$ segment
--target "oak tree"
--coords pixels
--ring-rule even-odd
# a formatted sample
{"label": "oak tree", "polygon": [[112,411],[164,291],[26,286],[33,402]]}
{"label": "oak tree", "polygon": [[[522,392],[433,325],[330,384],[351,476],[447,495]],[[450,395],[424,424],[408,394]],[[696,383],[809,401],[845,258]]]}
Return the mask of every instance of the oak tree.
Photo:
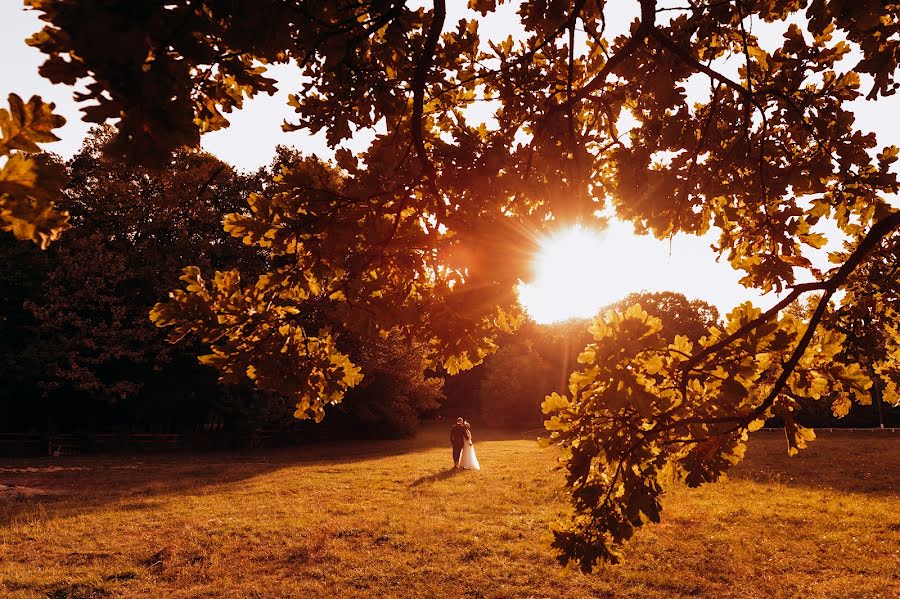
{"label": "oak tree", "polygon": [[52,130],[62,126],[65,121],[62,117],[53,113],[54,105],[43,102],[40,97],[34,96],[26,103],[16,93],[8,96],[9,109],[0,108],[0,158],[5,158],[0,169],[0,230],[10,232],[17,238],[34,241],[44,248],[68,227],[67,213],[54,209],[53,203],[58,197],[65,182],[64,166],[51,157],[41,154],[38,144],[59,140]]}
{"label": "oak tree", "polygon": [[[743,455],[747,435],[773,414],[782,416],[791,453],[814,436],[794,421],[795,395],[818,399],[827,390],[855,400],[868,394],[872,376],[856,362],[839,360],[847,334],[827,325],[836,293],[851,288],[900,224],[900,213],[889,199],[897,190],[897,147],[877,148],[876,137],[855,127],[854,102],[877,102],[899,86],[900,6],[896,1],[742,0],[715,2],[633,0],[637,16],[628,31],[608,34],[609,3],[602,0],[533,0],[520,3],[515,16],[523,34],[493,39],[480,31],[481,17],[510,7],[502,0],[475,0],[452,22],[446,0],[411,6],[400,0],[337,1],[25,0],[47,23],[29,42],[49,56],[40,72],[58,84],[87,80],[85,118],[95,122],[118,119],[110,153],[156,165],[180,145],[196,146],[202,133],[228,126],[227,115],[256,93],[273,91],[276,83],[264,75],[265,63],[292,62],[303,71],[290,100],[297,117],[284,128],[324,131],[338,162],[333,166],[309,159],[284,166],[276,183],[248,198],[249,210],[226,219],[228,233],[269,252],[273,270],[254,279],[229,269],[211,275],[189,266],[182,289],[154,309],[153,319],[177,340],[191,334],[212,345],[205,361],[218,367],[225,379],[251,377],[261,386],[295,398],[298,417],[319,417],[364,375],[336,346],[334,329],[302,326],[299,307],[314,301],[340,303],[346,328],[398,332],[426,343],[430,360],[453,372],[474,365],[495,348],[497,333],[515,328],[521,317],[514,286],[529,275],[529,258],[539,234],[572,222],[597,225],[606,209],[656,237],[714,232],[719,253],[743,274],[743,284],[783,295],[769,311],[742,304],[697,341],[663,333],[660,321],[637,306],[595,319],[589,344],[565,394],[544,401],[552,442],[561,446],[573,510],[553,530],[559,561],[589,570],[600,560],[619,560],[621,545],[645,522],[659,520],[664,480],[675,478],[694,485],[716,480]],[[895,369],[898,333],[895,308],[877,305],[889,338],[870,368],[886,376]],[[809,256],[828,241],[819,222],[831,222],[850,243],[831,268],[817,267]],[[810,291],[822,293],[808,320],[783,311]],[[353,154],[343,144],[361,129],[376,133],[367,148]],[[778,31],[776,47],[764,47],[754,32],[761,26]],[[867,294],[884,297],[884,277],[860,282]],[[487,101],[496,110],[480,123],[471,108]]]}

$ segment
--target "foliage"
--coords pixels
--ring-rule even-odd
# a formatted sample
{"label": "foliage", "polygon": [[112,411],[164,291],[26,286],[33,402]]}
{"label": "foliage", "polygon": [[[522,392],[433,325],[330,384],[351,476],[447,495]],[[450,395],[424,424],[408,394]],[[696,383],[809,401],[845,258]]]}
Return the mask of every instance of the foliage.
{"label": "foliage", "polygon": [[39,296],[44,274],[52,265],[46,252],[41,252],[36,245],[23,243],[12,236],[0,235],[0,307],[0,406],[0,429],[5,431],[20,430],[15,427],[18,422],[31,420],[25,415],[35,403],[36,394],[27,392],[36,388],[33,364],[24,359],[35,330],[34,316],[23,307],[24,302]]}
{"label": "foliage", "polygon": [[[85,109],[85,120],[96,123],[119,118],[118,133],[111,142],[116,152],[158,165],[165,163],[169,152],[181,146],[198,146],[200,132],[216,130],[229,124],[224,114],[241,107],[243,98],[260,91],[273,92],[273,81],[261,75],[265,68],[254,65],[254,58],[267,62],[287,58],[279,44],[289,43],[291,20],[285,13],[291,8],[276,1],[233,3],[210,2],[196,8],[191,2],[170,3],[117,1],[60,2],[43,0],[26,0],[26,5],[40,11],[50,25],[29,39],[29,43],[50,55],[39,72],[54,83],[72,84],[83,78],[94,79],[78,99],[94,103]],[[258,35],[261,19],[266,23],[267,35]],[[211,65],[215,68],[196,68],[200,65]]]}
{"label": "foliage", "polygon": [[412,436],[418,428],[422,416],[437,409],[444,396],[442,392],[443,378],[428,376],[423,349],[419,344],[392,334],[384,338],[356,338],[351,354],[366,374],[362,383],[348,393],[342,404],[332,409],[329,417],[334,428],[347,430],[358,437],[377,438],[398,438]]}
{"label": "foliage", "polygon": [[0,169],[0,230],[12,232],[16,238],[34,241],[44,248],[67,228],[67,213],[53,209],[53,203],[58,197],[65,180],[64,170],[60,164],[49,157],[40,154],[39,144],[59,140],[52,131],[66,123],[62,117],[53,113],[54,104],[43,102],[39,96],[33,96],[26,104],[16,93],[8,96],[9,110],[0,108],[0,157],[6,158]]}
{"label": "foliage", "polygon": [[[846,335],[846,341],[841,352],[835,358],[845,362],[859,364],[872,379],[871,396],[883,426],[884,404],[900,405],[900,332],[897,327],[898,309],[900,305],[900,277],[898,271],[900,260],[900,235],[895,233],[881,241],[873,251],[870,259],[851,276],[845,288],[846,294],[824,327],[836,330]],[[845,398],[837,397],[833,404],[834,416],[845,415],[851,407]],[[831,257],[836,263],[845,259],[852,247]]]}
{"label": "foliage", "polygon": [[[784,420],[790,455],[795,453],[815,437],[812,431],[797,424],[793,416],[798,406],[793,395],[821,398],[829,384],[841,395],[865,393],[871,383],[857,365],[833,361],[844,339],[840,332],[821,335],[810,352],[790,350],[810,343],[814,328],[788,314],[764,325],[754,326],[762,312],[746,303],[729,313],[725,329],[713,328],[696,346],[684,336],[665,337],[660,319],[648,315],[637,303],[623,312],[609,311],[590,326],[595,341],[578,358],[585,368],[571,375],[567,396],[552,394],[543,403],[552,440],[568,449],[564,463],[577,517],[557,527],[554,544],[564,556],[573,556],[587,571],[596,560],[619,561],[618,547],[645,521],[659,522],[663,480],[676,477],[691,486],[718,480],[728,467],[742,460],[748,433],[761,427],[766,419],[776,414]],[[779,362],[783,354],[796,362],[789,369]],[[753,325],[753,335],[740,335],[742,330]]]}
{"label": "foliage", "polygon": [[[51,80],[70,84],[90,76],[85,117],[96,122],[120,118],[110,152],[159,165],[176,145],[197,145],[200,133],[227,125],[224,115],[249,95],[275,89],[258,64],[293,61],[304,75],[291,99],[298,121],[284,127],[323,131],[337,154],[337,167],[306,159],[284,163],[274,184],[250,196],[250,212],[228,217],[226,230],[272,256],[271,270],[257,278],[226,269],[207,277],[195,265],[184,270],[185,288],[154,309],[153,319],[177,340],[190,334],[214,346],[205,361],[218,367],[226,381],[249,376],[261,386],[295,398],[298,416],[318,418],[363,378],[359,368],[339,349],[332,329],[303,323],[320,308],[341,313],[348,330],[399,332],[427,344],[429,360],[453,373],[478,363],[495,348],[499,333],[517,328],[521,316],[514,291],[541,234],[572,221],[595,225],[606,207],[653,235],[717,232],[716,248],[753,288],[785,292],[766,313],[744,304],[697,341],[664,335],[661,322],[637,306],[594,321],[594,342],[582,355],[585,368],[571,376],[568,393],[545,400],[554,441],[564,446],[574,512],[554,533],[560,560],[590,570],[599,559],[618,560],[618,548],[640,522],[659,520],[662,476],[677,476],[692,484],[715,480],[742,455],[746,434],[770,414],[782,415],[791,454],[812,438],[793,418],[797,396],[820,398],[827,386],[846,400],[867,397],[872,375],[855,362],[836,360],[848,336],[835,328],[831,299],[849,288],[900,224],[900,213],[885,199],[898,192],[896,147],[882,148],[854,126],[853,101],[876,101],[898,89],[900,3],[742,0],[675,7],[639,0],[640,14],[628,32],[613,38],[605,31],[607,2],[533,0],[519,5],[522,39],[485,39],[479,32],[480,17],[504,8],[501,0],[472,0],[463,19],[451,25],[445,0],[417,9],[398,1],[187,2],[26,0],[48,24],[30,41],[49,56],[41,72]],[[827,243],[819,221],[835,225],[850,243],[832,269],[821,270],[810,262],[811,251]],[[896,361],[897,315],[890,306],[874,305],[884,319],[886,360],[871,366],[890,382]],[[781,312],[808,292],[822,293],[807,321]],[[780,47],[770,51],[760,45],[752,26],[763,22],[783,33]],[[374,130],[369,147],[355,155],[341,145],[356,131]],[[478,124],[468,109],[482,100],[497,105],[493,120]],[[871,278],[864,292],[885,298],[885,279]]]}
{"label": "foliage", "polygon": [[[208,282],[196,267],[185,268],[186,289],[173,292],[171,301],[157,305],[150,316],[158,326],[171,326],[173,341],[192,333],[211,344],[212,353],[200,359],[219,368],[227,382],[247,375],[262,387],[297,399],[296,417],[323,419],[325,405],[339,403],[346,391],[362,381],[362,373],[338,347],[328,323],[303,323],[309,313],[343,311],[347,327],[361,334],[385,333],[395,327],[403,336],[427,339],[429,356],[445,356],[444,365],[450,373],[470,367],[495,347],[491,338],[482,336],[496,329],[510,330],[518,311],[511,281],[505,293],[506,308],[491,306],[493,295],[482,287],[477,295],[468,287],[482,284],[479,278],[464,280],[459,272],[440,265],[438,249],[446,238],[413,211],[391,200],[392,212],[386,214],[371,204],[354,202],[348,180],[333,167],[314,159],[286,155],[271,186],[249,198],[251,214],[230,214],[225,222],[226,232],[272,255],[277,268],[243,285],[239,271],[219,272]],[[460,316],[467,301],[486,311],[475,320]],[[429,337],[425,331],[445,331],[444,337]],[[379,242],[373,249],[369,235],[375,235]]]}
{"label": "foliage", "polygon": [[716,307],[700,299],[689,300],[681,293],[666,291],[662,292],[646,292],[632,293],[608,308],[621,311],[636,303],[640,303],[643,309],[650,315],[661,319],[662,329],[668,336],[683,335],[693,343],[699,342],[700,338],[708,334],[709,329],[720,324],[720,315]]}
{"label": "foliage", "polygon": [[238,175],[218,160],[201,152],[179,151],[162,173],[105,159],[100,151],[111,135],[109,130],[95,130],[80,151],[65,167],[68,183],[56,205],[70,214],[74,235],[65,236],[45,252],[12,243],[0,245],[3,284],[0,360],[4,373],[2,399],[8,418],[3,427],[63,426],[68,431],[112,425],[138,428],[201,426],[212,410],[226,413],[241,394],[216,386],[214,371],[196,364],[197,345],[174,347],[165,342],[165,336],[148,321],[147,314],[155,302],[175,281],[187,256],[209,265],[240,264],[246,271],[260,271],[264,262],[237,241],[220,238],[223,215],[241,205],[246,194],[261,183],[259,177]]}
{"label": "foliage", "polygon": [[503,344],[497,352],[489,358],[483,367],[485,374],[478,391],[478,398],[484,423],[490,426],[507,426],[538,423],[540,414],[540,399],[553,387],[553,376],[547,364],[528,339],[514,339],[509,343]]}
{"label": "foliage", "polygon": [[40,373],[38,385],[44,395],[68,395],[68,401],[75,401],[79,396],[114,402],[134,396],[147,376],[140,369],[157,369],[167,361],[168,354],[158,334],[144,323],[142,305],[133,299],[128,291],[135,283],[134,273],[128,268],[128,256],[108,246],[99,233],[73,236],[55,249],[53,265],[43,281],[43,292],[37,300],[27,300],[23,306],[32,313],[37,323],[37,343],[31,343],[25,357],[34,363],[33,371]]}

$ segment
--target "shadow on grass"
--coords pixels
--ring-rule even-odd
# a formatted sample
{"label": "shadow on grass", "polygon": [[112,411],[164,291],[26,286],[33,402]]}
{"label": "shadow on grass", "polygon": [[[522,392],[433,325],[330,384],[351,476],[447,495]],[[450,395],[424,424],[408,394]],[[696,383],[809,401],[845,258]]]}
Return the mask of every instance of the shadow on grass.
{"label": "shadow on grass", "polygon": [[[176,495],[197,495],[296,466],[313,465],[326,469],[333,467],[446,448],[448,459],[450,452],[448,425],[428,424],[414,438],[397,440],[344,441],[320,442],[286,448],[245,450],[232,452],[76,456],[64,458],[35,458],[0,461],[0,483],[21,489],[35,490],[36,494],[27,497],[20,493],[0,494],[0,527],[49,513],[58,518],[82,514],[113,506],[124,511],[138,512],[158,509],[154,498]],[[482,430],[479,439],[494,441],[531,439],[530,433],[512,430]],[[453,476],[454,470],[448,470],[422,477],[416,484],[436,481]]]}
{"label": "shadow on grass", "polygon": [[869,432],[850,433],[846,432],[819,432],[816,440],[793,457],[788,456],[784,432],[762,431],[750,435],[746,459],[727,473],[730,479],[803,488],[876,496],[895,495],[900,487],[900,435],[893,433]]}
{"label": "shadow on grass", "polygon": [[409,487],[416,487],[428,483],[432,483],[452,478],[458,475],[460,471],[454,467],[449,467],[421,477],[410,483]]}
{"label": "shadow on grass", "polygon": [[[156,497],[205,494],[292,467],[313,465],[317,475],[327,475],[331,469],[338,473],[344,465],[363,464],[389,457],[443,451],[442,458],[449,462],[450,452],[447,426],[429,425],[416,438],[394,441],[356,441],[317,443],[299,447],[201,454],[177,454],[134,456],[93,456],[0,461],[0,483],[46,491],[47,495],[0,494],[0,527],[51,515],[56,518],[88,513],[112,506],[124,512],[151,512],[160,508]],[[788,458],[783,434],[760,432],[751,436],[747,460],[729,472],[729,478],[771,485],[781,485],[876,496],[896,494],[900,486],[900,436],[833,433],[825,433],[797,456]],[[479,442],[534,440],[534,431],[475,430]],[[452,479],[458,472],[449,468],[433,470],[435,463],[418,478],[407,485],[412,488]],[[521,458],[528,459],[527,450]]]}

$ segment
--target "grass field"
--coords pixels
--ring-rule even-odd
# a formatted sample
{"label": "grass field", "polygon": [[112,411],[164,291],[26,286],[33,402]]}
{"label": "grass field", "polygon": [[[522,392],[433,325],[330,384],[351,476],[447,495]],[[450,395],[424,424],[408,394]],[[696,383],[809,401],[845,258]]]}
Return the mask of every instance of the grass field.
{"label": "grass field", "polygon": [[531,437],[474,431],[482,472],[451,472],[445,429],[431,429],[410,441],[343,444],[228,454],[3,460],[0,464],[0,483],[21,487],[0,494],[0,595],[16,597],[655,597],[900,597],[900,436],[884,434],[824,434],[796,458],[787,458],[782,435],[762,432],[753,436],[747,461],[724,483],[696,489],[672,488],[660,524],[645,528],[627,548],[627,562],[589,575],[560,573],[542,540],[550,520],[564,507],[554,450],[540,450]]}

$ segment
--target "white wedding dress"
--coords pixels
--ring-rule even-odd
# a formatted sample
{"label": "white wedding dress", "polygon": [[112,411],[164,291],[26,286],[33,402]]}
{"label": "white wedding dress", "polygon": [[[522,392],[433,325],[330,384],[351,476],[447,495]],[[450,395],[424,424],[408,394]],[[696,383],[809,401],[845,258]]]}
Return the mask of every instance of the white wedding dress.
{"label": "white wedding dress", "polygon": [[480,466],[478,462],[472,441],[467,440],[464,445],[459,464],[459,469],[480,470]]}

